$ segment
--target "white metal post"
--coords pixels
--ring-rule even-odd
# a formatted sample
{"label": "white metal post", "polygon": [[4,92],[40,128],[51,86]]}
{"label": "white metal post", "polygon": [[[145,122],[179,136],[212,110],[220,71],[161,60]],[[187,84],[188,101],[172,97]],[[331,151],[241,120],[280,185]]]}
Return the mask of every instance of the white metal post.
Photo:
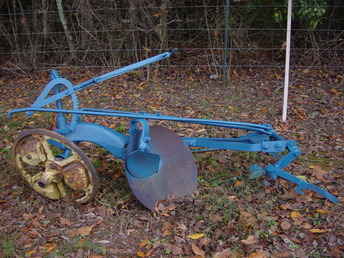
{"label": "white metal post", "polygon": [[290,50],[291,32],[291,28],[292,8],[292,0],[288,0],[288,4],[287,31],[286,51],[285,68],[285,73],[284,88],[283,105],[282,120],[284,123],[287,119],[288,98],[288,96],[289,78],[290,68]]}

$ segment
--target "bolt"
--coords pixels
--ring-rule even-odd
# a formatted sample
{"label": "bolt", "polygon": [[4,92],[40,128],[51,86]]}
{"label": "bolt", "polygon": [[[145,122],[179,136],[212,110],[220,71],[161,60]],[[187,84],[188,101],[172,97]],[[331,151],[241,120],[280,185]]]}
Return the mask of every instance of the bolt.
{"label": "bolt", "polygon": [[39,182],[37,183],[39,187],[44,188],[45,188],[46,185],[42,182],[41,181],[37,181]]}

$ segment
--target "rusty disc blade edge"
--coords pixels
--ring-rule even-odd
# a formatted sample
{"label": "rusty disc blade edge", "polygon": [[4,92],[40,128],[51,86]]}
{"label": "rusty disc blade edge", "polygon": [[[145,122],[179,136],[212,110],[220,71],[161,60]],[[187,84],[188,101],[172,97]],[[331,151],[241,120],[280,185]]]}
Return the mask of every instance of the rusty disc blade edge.
{"label": "rusty disc blade edge", "polygon": [[[151,210],[154,210],[158,201],[167,200],[176,198],[191,194],[197,187],[197,168],[191,151],[183,143],[180,137],[172,131],[162,126],[150,126],[151,148],[151,152],[160,156],[159,172],[147,178],[136,178],[126,171],[126,175],[128,180],[129,185],[133,193],[140,202],[146,207]],[[134,174],[140,174],[139,170]]]}

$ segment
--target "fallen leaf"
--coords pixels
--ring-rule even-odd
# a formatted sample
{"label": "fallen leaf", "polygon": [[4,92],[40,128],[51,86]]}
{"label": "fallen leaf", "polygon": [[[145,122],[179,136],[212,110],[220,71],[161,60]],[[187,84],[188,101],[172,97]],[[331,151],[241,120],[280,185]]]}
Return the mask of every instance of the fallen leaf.
{"label": "fallen leaf", "polygon": [[37,252],[34,248],[33,250],[26,251],[25,254],[28,258],[29,257],[33,255],[33,254]]}
{"label": "fallen leaf", "polygon": [[140,251],[139,251],[136,253],[138,257],[146,257],[146,254],[144,252]]}
{"label": "fallen leaf", "polygon": [[25,220],[31,220],[34,216],[31,214],[24,213],[23,215],[22,215]]}
{"label": "fallen leaf", "polygon": [[82,236],[86,236],[90,234],[94,226],[95,225],[90,225],[92,226],[86,226],[78,228],[79,229],[70,230],[69,233],[70,236],[73,237],[80,235]]}
{"label": "fallen leaf", "polygon": [[192,246],[192,250],[195,255],[198,255],[202,257],[205,257],[205,252],[203,250],[193,243],[192,242],[191,248]]}
{"label": "fallen leaf", "polygon": [[290,229],[292,225],[287,221],[282,221],[280,224],[281,229],[284,230],[289,230]]}
{"label": "fallen leaf", "polygon": [[271,257],[278,258],[289,258],[294,256],[288,251],[286,251],[280,252],[282,251],[277,251],[271,255]]}
{"label": "fallen leaf", "polygon": [[330,211],[322,209],[317,209],[315,210],[317,213],[324,214],[328,214]]}
{"label": "fallen leaf", "polygon": [[202,248],[204,246],[208,246],[211,241],[211,239],[206,237],[204,238],[202,238],[199,242],[199,244]]}
{"label": "fallen leaf", "polygon": [[60,219],[60,223],[61,225],[70,226],[72,224],[70,220],[62,217]]}
{"label": "fallen leaf", "polygon": [[234,187],[239,187],[243,185],[243,181],[239,181],[239,180],[235,182]]}
{"label": "fallen leaf", "polygon": [[182,248],[175,245],[171,245],[170,247],[170,251],[171,250],[173,255],[178,256],[184,255],[183,254],[183,250]]}
{"label": "fallen leaf", "polygon": [[163,236],[167,236],[172,234],[173,226],[171,223],[167,222],[165,222],[162,226],[162,234]]}
{"label": "fallen leaf", "polygon": [[326,171],[321,167],[317,165],[310,165],[312,166],[308,166],[312,169],[312,173],[318,180],[323,181],[327,181],[327,179],[325,177],[326,173],[327,174],[329,173]]}
{"label": "fallen leaf", "polygon": [[257,251],[256,251],[252,253],[247,257],[249,258],[267,258],[268,256],[268,254],[266,252],[259,250]]}
{"label": "fallen leaf", "polygon": [[304,223],[303,225],[302,223],[302,227],[305,229],[311,229],[312,227],[312,225],[308,223]]}
{"label": "fallen leaf", "polygon": [[144,240],[139,243],[139,247],[143,248],[144,247],[148,245],[149,243],[150,245],[150,241],[147,239]]}
{"label": "fallen leaf", "polygon": [[209,217],[209,219],[211,222],[216,223],[221,222],[223,218],[221,216],[217,214],[211,214]]}
{"label": "fallen leaf", "polygon": [[44,207],[45,206],[41,206],[38,211],[39,214],[42,214]]}
{"label": "fallen leaf", "polygon": [[286,204],[282,204],[281,203],[280,208],[284,210],[288,209],[292,209],[292,206],[288,203],[284,203]]}
{"label": "fallen leaf", "polygon": [[328,231],[329,230],[323,229],[318,229],[314,228],[316,229],[310,229],[309,231],[313,233],[324,233]]}
{"label": "fallen leaf", "polygon": [[257,243],[258,242],[257,238],[253,235],[251,235],[246,238],[248,239],[241,240],[242,243],[246,245],[252,245]]}
{"label": "fallen leaf", "polygon": [[48,253],[54,250],[57,246],[57,244],[55,243],[47,243],[41,247],[44,251],[44,252]]}
{"label": "fallen leaf", "polygon": [[149,250],[146,254],[147,257],[152,257],[152,253],[156,250],[153,248]]}
{"label": "fallen leaf", "polygon": [[227,248],[222,251],[218,252],[213,255],[213,258],[238,258],[243,256],[238,253],[239,252],[234,251],[229,248]]}
{"label": "fallen leaf", "polygon": [[240,211],[239,223],[240,222],[242,224],[246,227],[253,227],[257,224],[257,220],[255,216],[254,217],[251,213],[244,211]]}
{"label": "fallen leaf", "polygon": [[290,217],[295,220],[296,219],[301,218],[302,214],[301,216],[300,212],[296,211],[292,211],[290,214]]}
{"label": "fallen leaf", "polygon": [[199,239],[205,236],[205,234],[203,233],[193,233],[195,234],[191,234],[187,236],[189,238],[195,240]]}

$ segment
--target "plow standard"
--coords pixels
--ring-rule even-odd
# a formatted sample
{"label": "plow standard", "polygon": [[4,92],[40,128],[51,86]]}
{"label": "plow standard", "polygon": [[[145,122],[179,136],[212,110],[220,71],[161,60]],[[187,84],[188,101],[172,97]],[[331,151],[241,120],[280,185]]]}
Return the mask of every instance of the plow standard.
{"label": "plow standard", "polygon": [[[32,129],[24,130],[16,140],[13,149],[14,164],[27,184],[40,194],[50,199],[65,199],[80,203],[85,203],[94,197],[97,189],[97,173],[91,162],[77,144],[84,142],[90,142],[100,146],[125,163],[125,174],[132,192],[141,203],[149,209],[155,210],[159,201],[169,200],[190,194],[197,188],[197,168],[191,152],[196,151],[209,151],[224,150],[258,152],[266,153],[278,158],[276,162],[265,166],[253,165],[250,168],[251,177],[254,178],[265,175],[273,179],[282,178],[296,185],[295,190],[298,194],[303,194],[305,190],[313,191],[334,203],[340,202],[337,198],[324,189],[303,180],[283,170],[301,154],[299,147],[295,141],[286,139],[279,135],[270,125],[169,116],[139,112],[126,112],[106,109],[80,108],[76,93],[93,85],[139,68],[170,57],[176,50],[172,50],[91,79],[74,86],[69,80],[61,77],[57,71],[53,70],[50,74],[51,79],[31,107],[14,109],[9,112],[9,116],[19,112],[26,112],[29,116],[34,112],[51,112],[56,113],[56,126],[53,130],[41,129]],[[162,120],[211,126],[232,129],[238,129],[246,131],[245,135],[233,138],[215,138],[181,137],[169,129],[162,126],[150,126],[149,120]],[[131,119],[127,135],[101,125],[82,121],[82,115],[103,116],[125,118]],[[62,100],[66,97],[71,97],[72,109],[65,109]],[[48,104],[55,104],[55,108],[47,108]]]}

